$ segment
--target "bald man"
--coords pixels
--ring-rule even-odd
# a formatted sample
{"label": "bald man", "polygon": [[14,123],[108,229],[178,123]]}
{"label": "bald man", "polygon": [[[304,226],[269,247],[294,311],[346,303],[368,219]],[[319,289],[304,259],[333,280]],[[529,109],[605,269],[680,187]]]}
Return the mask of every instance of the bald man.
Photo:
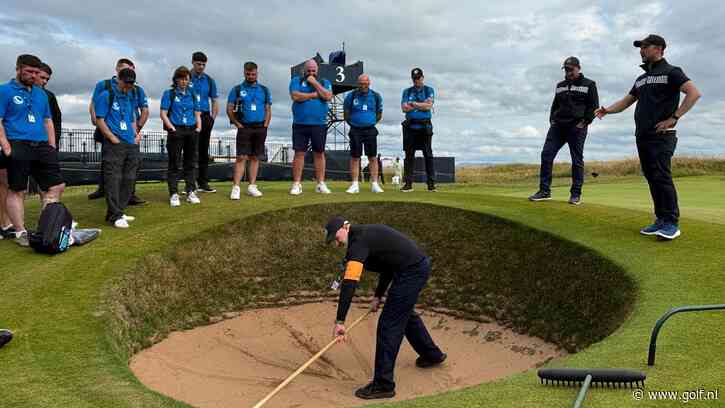
{"label": "bald man", "polygon": [[352,184],[346,192],[350,194],[359,194],[359,178],[360,158],[363,151],[368,158],[370,172],[371,190],[374,194],[384,192],[378,182],[377,138],[378,132],[376,125],[382,118],[383,104],[381,95],[370,88],[370,77],[366,74],[361,74],[358,78],[358,88],[347,95],[344,102],[344,118],[350,127],[349,135],[351,158],[350,165]]}
{"label": "bald man", "polygon": [[301,181],[305,154],[311,144],[314,160],[315,176],[318,183],[315,192],[323,194],[330,194],[331,192],[325,183],[325,149],[327,130],[327,123],[328,103],[333,97],[331,81],[318,78],[318,64],[313,60],[307,60],[304,65],[304,75],[292,77],[289,87],[289,92],[292,100],[293,126],[292,136],[295,153],[293,161],[293,184],[290,191],[291,195],[302,195],[302,188]]}

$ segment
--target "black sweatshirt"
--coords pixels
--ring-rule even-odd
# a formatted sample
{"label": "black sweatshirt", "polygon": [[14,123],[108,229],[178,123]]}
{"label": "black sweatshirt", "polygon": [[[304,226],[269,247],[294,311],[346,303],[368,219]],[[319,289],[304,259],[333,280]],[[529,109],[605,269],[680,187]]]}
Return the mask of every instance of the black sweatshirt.
{"label": "black sweatshirt", "polygon": [[578,78],[572,81],[565,80],[558,83],[555,90],[555,96],[551,107],[549,120],[551,124],[568,125],[574,125],[582,121],[587,125],[591,123],[595,117],[594,112],[599,106],[599,101],[596,83],[580,74]]}

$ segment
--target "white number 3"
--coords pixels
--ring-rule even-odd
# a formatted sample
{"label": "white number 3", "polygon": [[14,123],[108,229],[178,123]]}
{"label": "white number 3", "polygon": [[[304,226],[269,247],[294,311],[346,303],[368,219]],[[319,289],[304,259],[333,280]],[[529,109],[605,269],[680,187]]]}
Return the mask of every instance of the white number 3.
{"label": "white number 3", "polygon": [[343,82],[345,81],[344,68],[345,67],[339,66],[338,65],[337,70],[336,82]]}

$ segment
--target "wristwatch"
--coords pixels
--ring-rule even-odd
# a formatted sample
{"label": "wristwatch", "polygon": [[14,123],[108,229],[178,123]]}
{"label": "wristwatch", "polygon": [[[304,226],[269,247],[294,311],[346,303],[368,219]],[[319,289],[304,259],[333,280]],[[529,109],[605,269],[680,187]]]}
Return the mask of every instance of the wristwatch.
{"label": "wristwatch", "polygon": [[680,117],[675,114],[677,113],[673,113],[672,118],[675,119],[676,122],[679,121]]}

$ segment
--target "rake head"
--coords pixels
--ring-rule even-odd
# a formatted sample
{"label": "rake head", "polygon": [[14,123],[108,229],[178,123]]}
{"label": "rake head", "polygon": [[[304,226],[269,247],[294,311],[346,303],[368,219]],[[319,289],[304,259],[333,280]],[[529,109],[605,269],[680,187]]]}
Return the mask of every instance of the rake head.
{"label": "rake head", "polygon": [[581,387],[588,375],[592,376],[591,385],[604,388],[643,388],[646,375],[642,372],[624,369],[581,369],[559,368],[551,368],[549,369],[539,369],[538,374],[542,384],[552,385],[573,386]]}

